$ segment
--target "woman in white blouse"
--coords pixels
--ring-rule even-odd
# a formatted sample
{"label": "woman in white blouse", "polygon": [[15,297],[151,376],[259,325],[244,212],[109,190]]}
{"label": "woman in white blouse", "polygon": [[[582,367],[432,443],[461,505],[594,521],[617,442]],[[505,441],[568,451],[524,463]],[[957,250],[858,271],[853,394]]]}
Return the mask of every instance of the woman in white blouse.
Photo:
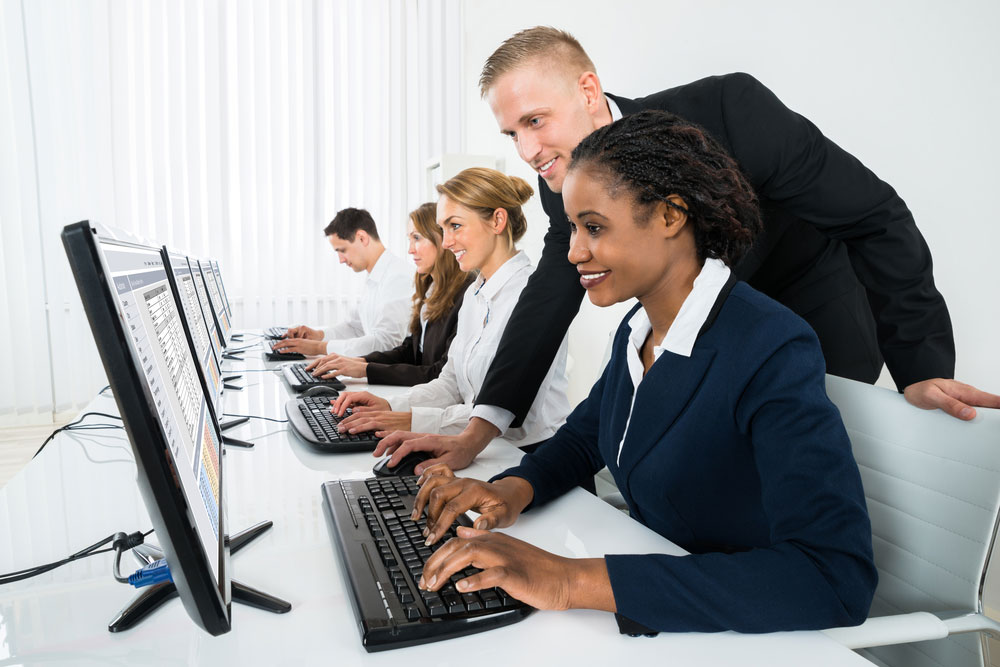
{"label": "woman in white blouse", "polygon": [[565,338],[522,426],[512,429],[502,415],[483,414],[481,405],[473,415],[473,403],[495,354],[497,345],[519,296],[533,270],[532,262],[514,245],[527,231],[522,206],[534,193],[526,181],[487,168],[471,168],[438,186],[437,223],[443,231],[443,247],[453,252],[463,271],[477,271],[477,279],[469,286],[459,313],[457,332],[449,350],[447,363],[437,379],[414,387],[405,394],[387,400],[366,392],[345,392],[334,402],[333,411],[341,415],[351,406],[354,414],[343,421],[340,429],[355,432],[375,430],[380,437],[396,430],[430,433],[456,434],[463,430],[472,416],[481,417],[494,424],[509,443],[531,449],[554,434],[569,413],[565,370],[567,346]]}

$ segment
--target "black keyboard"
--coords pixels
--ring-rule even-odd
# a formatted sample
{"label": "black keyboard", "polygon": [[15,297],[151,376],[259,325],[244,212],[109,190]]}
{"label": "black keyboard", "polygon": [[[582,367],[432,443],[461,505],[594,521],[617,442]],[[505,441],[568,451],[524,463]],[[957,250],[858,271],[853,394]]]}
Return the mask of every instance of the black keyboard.
{"label": "black keyboard", "polygon": [[[311,445],[325,452],[348,452],[373,451],[380,439],[372,431],[355,434],[341,433],[337,431],[338,424],[344,417],[339,417],[331,412],[331,396],[317,396],[292,399],[285,403],[286,415],[294,431]],[[345,416],[352,414],[349,408]]]}
{"label": "black keyboard", "polygon": [[283,338],[287,331],[288,327],[282,327],[275,326],[264,329],[264,336],[270,339],[277,340]]}
{"label": "black keyboard", "polygon": [[305,355],[299,353],[275,351],[274,346],[277,341],[265,341],[264,343],[269,351],[265,353],[269,361],[282,361],[301,360],[305,359]]}
{"label": "black keyboard", "polygon": [[[425,516],[415,523],[410,518],[414,497],[417,492],[416,476],[333,481],[323,484],[322,493],[332,535],[351,588],[353,602],[365,649],[370,652],[403,647],[456,637],[504,626],[524,619],[533,609],[496,588],[470,593],[458,593],[454,583],[479,571],[473,567],[453,576],[450,582],[437,592],[423,591],[417,588],[425,560],[454,534],[454,527],[434,545],[425,546],[421,533],[426,526]],[[471,521],[463,514],[457,524],[471,526]]]}
{"label": "black keyboard", "polygon": [[345,384],[335,377],[329,378],[317,378],[305,370],[306,363],[295,363],[287,365],[282,368],[282,375],[286,381],[294,391],[302,391],[315,386],[328,386],[340,391],[346,390]]}

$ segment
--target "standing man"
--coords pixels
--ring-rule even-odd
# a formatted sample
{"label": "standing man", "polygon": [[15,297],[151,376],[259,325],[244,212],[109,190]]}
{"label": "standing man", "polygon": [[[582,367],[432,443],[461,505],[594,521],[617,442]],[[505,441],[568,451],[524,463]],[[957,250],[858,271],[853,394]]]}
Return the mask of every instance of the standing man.
{"label": "standing man", "polygon": [[[624,116],[647,108],[668,111],[703,127],[735,157],[760,199],[765,230],[736,271],[737,276],[802,316],[819,336],[829,373],[874,383],[884,360],[907,401],[924,409],[942,409],[962,420],[975,417],[975,405],[1000,408],[1000,398],[954,380],[954,343],[948,310],[933,281],[930,252],[907,207],[891,187],[826,137],[808,120],[785,107],[772,92],[746,73],[711,77],[635,100],[605,94],[592,62],[575,38],[555,28],[537,27],[514,34],[486,60],[479,86],[503,133],[513,140],[521,158],[538,172],[541,201],[550,221],[542,257],[514,310],[477,400],[469,425],[461,435],[416,438],[406,434],[391,436],[390,442],[408,440],[400,455],[414,449],[432,451],[454,468],[463,467],[497,434],[497,412],[517,426],[530,404],[542,375],[578,309],[584,293],[576,268],[567,260],[570,231],[560,193],[573,148],[589,133]],[[477,417],[489,413],[491,423]]]}
{"label": "standing man", "polygon": [[341,264],[345,264],[356,272],[367,271],[368,275],[359,304],[353,308],[346,319],[335,325],[314,329],[304,325],[290,328],[284,339],[275,343],[273,350],[283,352],[296,352],[307,355],[336,355],[359,356],[396,347],[405,337],[409,323],[414,285],[414,272],[411,265],[385,249],[370,213],[364,209],[346,208],[337,213],[324,231]]}

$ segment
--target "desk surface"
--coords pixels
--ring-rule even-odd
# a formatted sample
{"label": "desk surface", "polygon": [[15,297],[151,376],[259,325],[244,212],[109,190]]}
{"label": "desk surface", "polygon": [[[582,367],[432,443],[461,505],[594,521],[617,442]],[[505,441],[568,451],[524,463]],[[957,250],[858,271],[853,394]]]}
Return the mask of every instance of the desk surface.
{"label": "desk surface", "polygon": [[[256,442],[255,450],[226,449],[225,464],[229,524],[234,531],[269,518],[275,527],[231,559],[235,578],[292,602],[292,612],[279,616],[233,603],[231,633],[215,638],[197,628],[175,599],[134,629],[117,635],[107,632],[107,622],[135,594],[132,588],[116,583],[111,575],[112,554],[102,554],[0,589],[0,665],[213,664],[274,665],[333,660],[339,665],[386,664],[404,657],[418,664],[511,665],[530,656],[531,664],[649,664],[666,660],[672,664],[808,665],[870,665],[820,632],[777,633],[765,635],[662,633],[653,639],[621,636],[612,615],[598,611],[537,612],[523,622],[483,634],[378,654],[365,652],[323,514],[319,485],[333,478],[369,478],[374,460],[370,454],[322,455],[311,450],[283,424],[254,420],[226,434]],[[0,492],[0,573],[57,560],[116,531],[148,530],[151,525],[135,484],[135,466],[123,431],[62,433]],[[579,488],[548,506],[526,515],[506,532],[564,556],[591,557],[614,551],[684,553],[670,542]],[[225,412],[284,418],[283,404],[292,394],[279,376],[269,372],[247,372],[238,384],[247,386],[243,392],[225,392]],[[521,452],[504,442],[494,442],[465,474],[485,478],[517,462]],[[277,368],[250,353],[245,363],[231,363],[227,370]],[[97,397],[86,409],[117,412],[112,397]],[[401,388],[379,387],[373,391],[387,396]]]}

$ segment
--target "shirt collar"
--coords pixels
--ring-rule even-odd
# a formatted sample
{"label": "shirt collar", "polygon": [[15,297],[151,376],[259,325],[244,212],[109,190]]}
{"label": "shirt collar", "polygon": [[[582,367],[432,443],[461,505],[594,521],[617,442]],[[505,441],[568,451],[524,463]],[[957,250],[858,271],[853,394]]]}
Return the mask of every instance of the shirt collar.
{"label": "shirt collar", "polygon": [[481,276],[476,279],[476,287],[475,294],[486,300],[492,300],[507,282],[522,268],[530,266],[530,261],[524,251],[518,251],[515,255],[502,264],[488,281]]}
{"label": "shirt collar", "polygon": [[[730,276],[730,269],[721,260],[708,258],[695,280],[692,290],[686,298],[662,341],[653,348],[654,360],[659,358],[664,350],[686,357],[690,357],[699,332],[706,321],[720,293]],[[639,351],[651,330],[651,324],[644,308],[639,308],[628,322],[631,331],[629,337],[631,344]]]}
{"label": "shirt collar", "polygon": [[609,96],[605,95],[606,100],[612,117],[612,123],[623,118],[623,115],[616,101]]}

